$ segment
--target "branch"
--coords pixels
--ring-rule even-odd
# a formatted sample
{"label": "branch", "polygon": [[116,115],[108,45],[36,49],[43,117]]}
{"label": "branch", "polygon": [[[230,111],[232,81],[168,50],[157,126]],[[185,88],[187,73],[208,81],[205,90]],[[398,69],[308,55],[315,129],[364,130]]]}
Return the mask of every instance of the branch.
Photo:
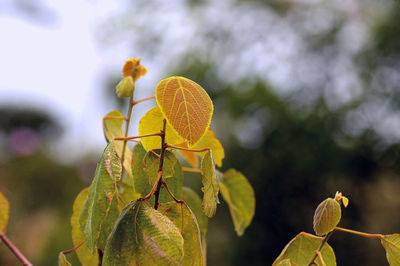
{"label": "branch", "polygon": [[163,169],[164,157],[167,146],[166,142],[165,144],[166,125],[166,121],[164,118],[163,123],[163,130],[160,132],[164,133],[161,135],[161,145],[160,162],[158,172],[159,179],[158,177],[157,182],[157,187],[154,193],[155,197],[155,202],[154,209],[158,210],[159,200],[159,196],[163,180],[162,179],[162,173]]}
{"label": "branch", "polygon": [[3,234],[0,233],[0,238],[4,243],[15,255],[23,264],[24,265],[29,266],[33,266],[26,258],[16,246]]}
{"label": "branch", "polygon": [[383,235],[381,234],[374,234],[366,233],[358,231],[347,229],[339,227],[337,227],[333,230],[340,231],[350,233],[358,235],[365,237],[372,238],[379,238],[379,239],[383,238]]}
{"label": "branch", "polygon": [[[133,106],[134,106],[132,102],[133,100],[133,91],[132,94],[130,97],[130,102],[128,110],[128,115],[126,121],[126,125],[125,130],[124,137],[127,137],[128,136],[130,121],[131,119]],[[124,164],[125,152],[127,144],[127,140],[124,140],[123,145],[121,158],[121,162],[122,166]]]}
{"label": "branch", "polygon": [[158,207],[158,198],[161,187],[161,183],[160,180],[162,179],[162,175],[164,156],[167,145],[165,142],[165,140],[166,120],[164,118],[163,125],[163,129],[160,133],[156,134],[161,137],[161,154],[156,156],[160,158],[160,163],[157,178],[150,193],[144,197],[139,199],[140,200],[149,200],[153,194],[156,195],[155,208],[156,210]]}
{"label": "branch", "polygon": [[317,258],[318,254],[319,253],[320,253],[323,247],[330,237],[332,235],[333,231],[332,231],[328,233],[322,240],[320,247],[316,250],[315,254],[309,263],[308,265],[307,263],[308,266],[315,265],[315,259]]}

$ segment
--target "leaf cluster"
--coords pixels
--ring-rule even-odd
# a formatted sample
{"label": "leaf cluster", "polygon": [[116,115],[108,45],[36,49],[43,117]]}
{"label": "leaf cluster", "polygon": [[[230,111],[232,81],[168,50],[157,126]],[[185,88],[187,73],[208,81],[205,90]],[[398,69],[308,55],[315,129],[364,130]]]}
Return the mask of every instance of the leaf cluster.
{"label": "leaf cluster", "polygon": [[[215,214],[220,192],[230,209],[235,230],[239,236],[243,234],[254,216],[255,204],[254,192],[248,180],[238,171],[231,169],[223,173],[216,169],[216,165],[220,167],[225,156],[223,147],[213,132],[210,125],[214,108],[211,99],[203,88],[193,81],[182,77],[174,76],[160,81],[155,90],[155,95],[142,100],[134,100],[135,82],[148,71],[140,63],[140,59],[130,58],[123,67],[123,77],[116,89],[118,97],[130,97],[130,106],[126,118],[117,110],[109,112],[103,119],[104,134],[108,143],[98,163],[91,185],[80,192],[74,203],[71,220],[74,249],[83,265],[206,265],[206,237],[209,219]],[[133,108],[136,104],[155,97],[157,105],[149,110],[139,121],[139,136],[127,136]],[[198,173],[203,185],[201,198],[192,188],[182,186],[186,171]],[[60,265],[69,265],[63,251],[59,258]],[[129,140],[137,143],[132,148],[127,144]]]}

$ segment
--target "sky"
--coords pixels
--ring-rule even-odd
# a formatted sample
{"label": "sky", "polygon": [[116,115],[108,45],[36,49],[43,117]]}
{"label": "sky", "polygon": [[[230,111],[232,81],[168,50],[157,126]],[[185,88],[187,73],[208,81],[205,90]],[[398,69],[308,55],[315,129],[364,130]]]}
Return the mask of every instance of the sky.
{"label": "sky", "polygon": [[[83,1],[3,0],[0,4],[0,105],[28,106],[43,110],[53,115],[66,131],[54,150],[63,159],[74,159],[88,151],[99,152],[104,148],[105,142],[102,130],[102,118],[113,106],[104,94],[104,88],[110,77],[118,77],[126,59],[145,54],[146,47],[139,45],[132,47],[134,43],[144,42],[146,46],[158,46],[151,58],[142,57],[142,64],[148,68],[148,74],[138,82],[135,93],[136,99],[152,95],[157,82],[165,77],[164,71],[174,69],[166,64],[177,58],[188,49],[203,51],[213,57],[224,51],[226,60],[220,62],[219,75],[225,77],[242,77],[250,72],[266,78],[280,94],[291,94],[296,87],[306,87],[304,98],[310,99],[324,93],[329,104],[334,108],[359,96],[362,90],[352,59],[368,42],[368,32],[362,16],[357,16],[357,1],[348,1],[339,6],[327,1],[328,5],[317,5],[297,10],[283,19],[267,9],[257,9],[250,4],[231,10],[231,0],[211,1],[195,13],[187,13],[183,0],[170,2],[156,1],[140,2],[118,1],[96,0]],[[397,128],[400,123],[398,114],[387,110],[387,104],[375,103],[379,112],[371,110],[371,104],[365,107],[366,111],[357,111],[348,120],[348,132],[358,132],[354,121],[369,120],[358,127],[375,125],[377,131],[387,139],[400,139]],[[336,55],[327,57],[306,49],[303,34],[313,36],[323,33],[329,25],[327,21],[346,18],[346,22],[337,36],[337,55],[333,45],[326,50]],[[228,45],[224,42],[204,45],[204,39],[210,27],[231,33],[234,41]],[[154,102],[142,104],[135,110],[131,135],[135,135],[138,120]],[[169,33],[157,37],[153,43],[152,35],[145,29],[148,24],[154,25],[154,33]],[[35,10],[38,17],[28,16],[24,9]],[[132,21],[117,20],[135,15]],[[242,52],[233,58],[230,54],[236,54],[237,48]],[[241,69],[232,58],[240,60]],[[296,98],[301,102],[301,90]],[[21,8],[15,3],[24,3]],[[303,20],[304,15],[311,19]],[[237,73],[229,75],[235,69]]]}
{"label": "sky", "polygon": [[[18,12],[11,2],[0,4],[0,32],[1,36],[0,63],[0,107],[5,105],[26,106],[49,112],[66,130],[55,149],[66,160],[75,158],[85,151],[90,150],[97,152],[104,148],[105,143],[102,128],[102,117],[109,111],[103,95],[106,71],[118,76],[126,59],[134,55],[125,54],[132,49],[113,49],[102,47],[94,35],[98,22],[114,12],[117,7],[110,1],[74,1],[54,1],[42,2],[50,14],[48,21],[36,20]],[[138,94],[145,96],[151,95],[151,91],[147,90]],[[69,151],[65,152],[67,146]]]}

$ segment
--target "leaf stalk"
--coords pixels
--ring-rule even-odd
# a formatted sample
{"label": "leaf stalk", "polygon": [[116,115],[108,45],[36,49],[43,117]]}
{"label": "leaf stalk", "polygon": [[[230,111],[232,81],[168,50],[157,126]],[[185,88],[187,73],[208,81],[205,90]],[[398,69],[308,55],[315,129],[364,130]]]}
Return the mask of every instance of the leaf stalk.
{"label": "leaf stalk", "polygon": [[318,256],[318,255],[321,251],[323,247],[327,242],[331,235],[332,235],[333,231],[330,232],[326,235],[325,236],[322,240],[320,247],[316,250],[315,254],[311,260],[307,265],[307,266],[316,265],[315,260]]}
{"label": "leaf stalk", "polygon": [[381,234],[373,234],[357,231],[349,229],[341,228],[342,227],[337,227],[333,230],[345,232],[358,235],[369,238],[377,238],[382,239],[384,236]]}
{"label": "leaf stalk", "polygon": [[4,243],[11,251],[23,264],[23,265],[28,266],[33,266],[22,253],[5,235],[0,233],[0,238]]}

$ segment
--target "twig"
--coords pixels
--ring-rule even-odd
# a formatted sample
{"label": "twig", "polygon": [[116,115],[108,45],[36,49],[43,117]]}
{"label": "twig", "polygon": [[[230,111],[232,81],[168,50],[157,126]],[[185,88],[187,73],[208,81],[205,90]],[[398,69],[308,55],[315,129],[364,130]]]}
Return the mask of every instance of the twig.
{"label": "twig", "polygon": [[113,140],[123,140],[125,142],[129,140],[133,140],[134,139],[147,137],[156,136],[161,136],[162,134],[160,131],[159,133],[155,133],[143,135],[127,137],[114,137]]}
{"label": "twig", "polygon": [[384,237],[382,234],[374,234],[366,233],[358,231],[347,229],[339,227],[336,227],[335,229],[336,231],[340,231],[354,234],[370,238],[378,238],[380,239]]}
{"label": "twig", "polygon": [[0,233],[0,238],[4,243],[15,255],[23,264],[24,265],[29,266],[33,266],[26,258],[16,246],[3,234]]}
{"label": "twig", "polygon": [[320,247],[316,250],[315,254],[311,260],[307,265],[310,266],[314,264],[315,264],[315,259],[317,258],[318,254],[318,252],[320,252],[325,244],[328,240],[331,235],[332,235],[333,231],[332,231],[328,233],[322,240]]}
{"label": "twig", "polygon": [[135,101],[136,100],[131,101],[132,105],[136,105],[137,104],[156,97],[154,96],[156,95],[153,95],[148,97]]}
{"label": "twig", "polygon": [[198,149],[193,149],[185,148],[177,146],[167,144],[167,148],[170,148],[175,149],[188,151],[195,152],[202,152],[206,151],[211,150],[210,148]]}
{"label": "twig", "polygon": [[[134,105],[132,104],[133,98],[133,91],[132,94],[130,97],[128,112],[128,116],[127,117],[125,130],[124,135],[124,137],[126,137],[128,136],[129,128],[132,112],[133,107]],[[125,157],[125,152],[127,144],[127,140],[124,140],[123,145],[121,157],[121,163],[123,166]]]}
{"label": "twig", "polygon": [[185,203],[184,202],[183,200],[178,200],[173,194],[168,187],[165,181],[163,180],[161,180],[160,183],[162,183],[162,184],[166,189],[169,194],[175,202],[183,204],[181,203]]}

